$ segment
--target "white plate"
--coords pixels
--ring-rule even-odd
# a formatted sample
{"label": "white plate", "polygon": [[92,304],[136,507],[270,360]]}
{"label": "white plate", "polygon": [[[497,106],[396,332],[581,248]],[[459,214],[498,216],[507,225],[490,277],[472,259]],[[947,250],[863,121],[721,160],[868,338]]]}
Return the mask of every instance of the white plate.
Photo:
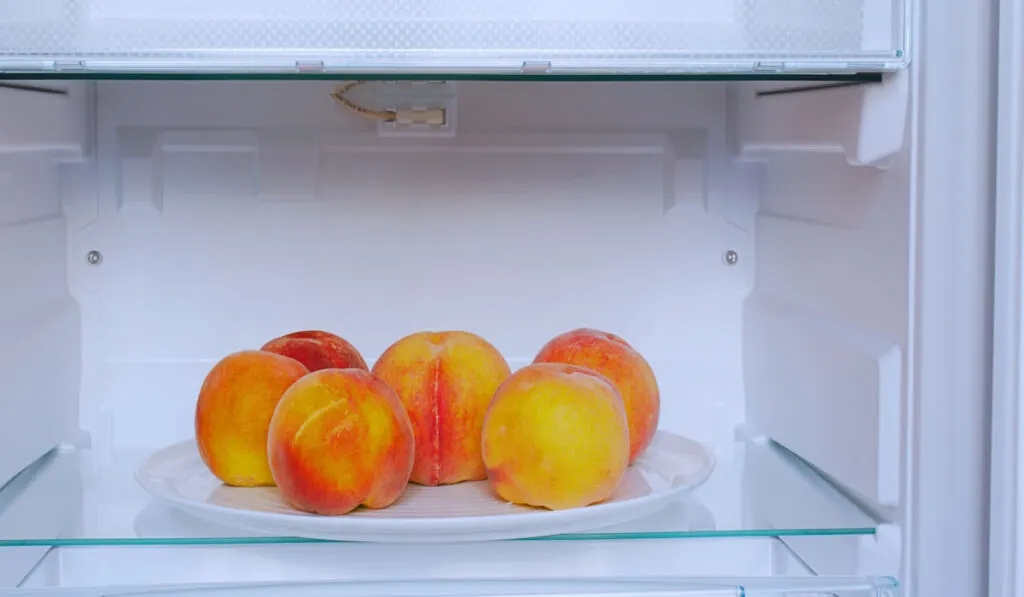
{"label": "white plate", "polygon": [[387,508],[376,510],[361,508],[344,516],[321,516],[298,511],[287,504],[276,487],[241,488],[225,486],[211,474],[199,456],[194,440],[178,443],[150,455],[136,471],[136,480],[154,497],[208,521],[272,535],[337,540],[381,542],[444,542],[510,539],[589,531],[632,520],[656,511],[698,487],[708,478],[714,466],[714,456],[696,441],[660,430],[646,452],[628,471],[622,483],[610,500],[586,507],[556,511],[512,505],[494,496],[485,480],[432,488],[411,484],[397,502]]}

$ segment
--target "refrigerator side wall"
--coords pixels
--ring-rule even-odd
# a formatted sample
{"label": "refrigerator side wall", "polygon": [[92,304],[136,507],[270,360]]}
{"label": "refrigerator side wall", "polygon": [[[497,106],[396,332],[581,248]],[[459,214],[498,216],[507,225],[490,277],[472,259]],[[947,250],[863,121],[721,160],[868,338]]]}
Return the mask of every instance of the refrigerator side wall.
{"label": "refrigerator side wall", "polygon": [[80,348],[78,307],[69,294],[66,273],[66,230],[62,209],[59,171],[63,164],[81,159],[88,130],[86,84],[64,84],[65,95],[0,88],[0,143],[0,339],[0,378],[3,382],[0,405],[0,485],[62,441],[72,440],[77,426]]}

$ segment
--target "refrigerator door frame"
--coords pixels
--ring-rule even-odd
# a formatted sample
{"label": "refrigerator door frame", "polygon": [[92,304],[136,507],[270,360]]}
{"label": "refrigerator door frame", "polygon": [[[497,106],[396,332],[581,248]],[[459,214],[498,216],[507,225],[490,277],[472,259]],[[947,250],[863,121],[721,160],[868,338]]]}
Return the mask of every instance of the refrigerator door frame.
{"label": "refrigerator door frame", "polygon": [[941,2],[917,1],[910,109],[912,165],[911,200],[911,339],[907,357],[908,377],[904,460],[905,496],[899,514],[905,535],[901,581],[907,595],[988,595],[988,528],[992,363],[992,302],[995,139],[995,70],[998,21],[998,0],[949,0]]}
{"label": "refrigerator door frame", "polygon": [[1024,593],[1024,444],[1024,415],[1020,406],[1024,398],[1024,250],[1024,0],[1001,0],[999,16],[998,123],[996,170],[996,216],[995,223],[992,420],[989,570],[989,595],[1010,597]]}

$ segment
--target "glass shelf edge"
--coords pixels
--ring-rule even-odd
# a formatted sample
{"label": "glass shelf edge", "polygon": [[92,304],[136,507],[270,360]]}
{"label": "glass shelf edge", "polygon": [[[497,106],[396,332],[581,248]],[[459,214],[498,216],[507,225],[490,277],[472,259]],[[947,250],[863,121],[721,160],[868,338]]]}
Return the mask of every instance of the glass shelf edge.
{"label": "glass shelf edge", "polygon": [[[113,538],[91,539],[86,538],[64,539],[0,539],[0,547],[66,547],[139,546],[195,546],[342,543],[361,543],[349,541],[338,541],[297,537],[269,537],[160,538]],[[503,540],[513,542],[556,541],[594,541],[667,540],[713,538],[769,538],[795,536],[868,536],[877,533],[874,527],[842,529],[799,529],[728,531],[653,532],[631,533],[600,533],[559,535]]]}

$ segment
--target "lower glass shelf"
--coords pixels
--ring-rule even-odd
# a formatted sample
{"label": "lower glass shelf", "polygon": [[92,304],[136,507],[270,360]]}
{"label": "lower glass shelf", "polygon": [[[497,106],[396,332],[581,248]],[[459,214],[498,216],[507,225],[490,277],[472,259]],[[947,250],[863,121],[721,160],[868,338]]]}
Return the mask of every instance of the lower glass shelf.
{"label": "lower glass shelf", "polygon": [[[198,594],[215,589],[218,596],[235,592],[252,597],[260,593],[298,595],[385,595],[392,597],[483,595],[509,597],[516,595],[609,597],[624,591],[632,597],[665,597],[679,595],[798,595],[895,596],[899,583],[885,576],[819,575],[779,538],[739,538],[614,541],[579,541],[570,543],[501,541],[475,544],[445,544],[439,545],[343,543],[211,546],[85,546],[50,548],[19,584],[19,588],[40,591],[72,590],[77,594],[107,594],[103,589],[117,586],[116,594]],[[819,537],[816,549],[830,550],[841,537]]]}
{"label": "lower glass shelf", "polygon": [[[184,545],[316,543],[320,540],[262,535],[212,524],[152,500],[134,480],[134,469],[148,455],[143,452],[121,452],[105,458],[89,450],[55,450],[7,484],[0,493],[0,546]],[[622,540],[783,536],[800,535],[874,535],[878,522],[800,460],[772,442],[754,441],[712,447],[717,461],[712,477],[693,494],[645,518],[591,532],[543,537],[526,541]]]}

